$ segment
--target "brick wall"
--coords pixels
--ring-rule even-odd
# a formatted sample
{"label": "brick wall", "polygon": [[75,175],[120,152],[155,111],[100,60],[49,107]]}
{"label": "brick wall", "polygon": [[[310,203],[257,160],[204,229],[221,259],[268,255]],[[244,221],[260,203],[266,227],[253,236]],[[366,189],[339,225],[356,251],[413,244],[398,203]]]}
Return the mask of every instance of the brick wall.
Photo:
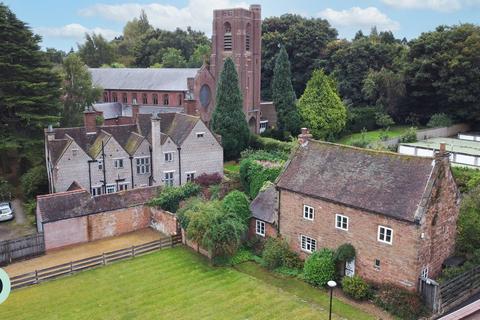
{"label": "brick wall", "polygon": [[172,235],[177,234],[178,228],[177,220],[176,215],[172,213],[161,209],[152,208],[148,208],[151,217],[150,222],[150,227],[163,233],[168,235]]}
{"label": "brick wall", "polygon": [[[258,219],[252,218],[250,220],[248,234],[248,238],[251,239],[255,237],[261,237],[261,236],[256,234],[256,220]],[[277,231],[276,226],[273,225],[265,222],[265,237],[276,237],[277,235]]]}
{"label": "brick wall", "polygon": [[[356,249],[355,273],[369,281],[378,282],[390,282],[412,290],[416,288],[419,275],[418,249],[419,233],[419,226],[412,223],[404,222],[381,215],[374,214],[324,201],[307,197],[281,189],[280,204],[280,215],[279,220],[280,232],[287,240],[293,250],[299,253],[303,259],[309,255],[301,250],[300,241],[300,236],[305,235],[317,240],[317,249],[325,247],[334,249],[345,243],[351,243]],[[377,241],[378,225],[393,228],[393,241],[391,245]],[[335,214],[341,214],[349,217],[348,231],[341,230],[335,228]],[[315,217],[312,222],[303,218],[303,204],[315,207]],[[380,268],[374,268],[375,259],[380,260]]]}
{"label": "brick wall", "polygon": [[[117,102],[124,103],[123,98],[123,93],[127,94],[127,100],[126,104],[132,104],[134,94],[136,94],[137,104],[140,105],[154,105],[153,100],[153,95],[156,94],[158,98],[158,105],[164,106],[163,100],[165,94],[168,95],[168,106],[179,106],[184,104],[184,91],[144,91],[146,92],[138,91],[128,91],[108,90],[104,90],[104,94],[102,96],[103,102],[113,102],[113,94],[116,93],[117,97]],[[147,94],[147,104],[143,103],[143,94]],[[108,101],[104,101],[106,97],[108,97]]]}
{"label": "brick wall", "polygon": [[182,243],[191,248],[197,252],[205,256],[210,259],[212,258],[212,255],[205,249],[200,246],[195,242],[191,240],[188,239],[186,235],[186,231],[183,229],[181,229],[182,239]]}
{"label": "brick wall", "polygon": [[47,223],[43,225],[44,231],[45,245],[45,249],[48,250],[56,248],[74,244],[88,241],[88,223],[86,217],[81,217],[77,218],[69,219],[57,221],[53,223]]}

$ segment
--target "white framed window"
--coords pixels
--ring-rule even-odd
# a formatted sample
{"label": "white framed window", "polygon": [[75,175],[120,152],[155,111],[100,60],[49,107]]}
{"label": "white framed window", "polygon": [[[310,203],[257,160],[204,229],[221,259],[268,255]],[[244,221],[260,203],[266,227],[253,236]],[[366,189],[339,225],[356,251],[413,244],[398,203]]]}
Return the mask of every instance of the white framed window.
{"label": "white framed window", "polygon": [[429,270],[428,266],[424,266],[421,271],[421,277],[426,278],[428,278]]}
{"label": "white framed window", "polygon": [[196,134],[197,138],[203,138],[205,134],[205,132],[197,132]]}
{"label": "white framed window", "polygon": [[121,191],[128,190],[128,183],[122,183],[118,185],[118,191]]}
{"label": "white framed window", "polygon": [[99,159],[98,161],[97,159],[98,169],[99,170],[103,170],[103,159]]}
{"label": "white framed window", "polygon": [[114,166],[117,170],[118,169],[124,168],[124,162],[123,160],[125,159],[114,159]]}
{"label": "white framed window", "polygon": [[106,188],[106,193],[108,194],[117,192],[116,191],[116,185],[107,185]]}
{"label": "white framed window", "polygon": [[189,182],[194,182],[195,178],[195,174],[196,172],[194,171],[192,172],[186,172],[186,181]]}
{"label": "white framed window", "polygon": [[316,249],[316,240],[307,236],[301,235],[301,249],[306,252],[311,253],[315,251]]}
{"label": "white framed window", "polygon": [[78,154],[78,149],[72,149],[72,156],[77,156]]}
{"label": "white framed window", "polygon": [[343,230],[348,231],[348,224],[349,218],[346,216],[338,214],[336,214],[336,221],[335,228]]}
{"label": "white framed window", "polygon": [[97,196],[102,194],[102,186],[96,186],[91,188],[91,195],[93,196]]}
{"label": "white framed window", "polygon": [[174,152],[165,152],[164,155],[165,162],[173,162],[174,158]]}
{"label": "white framed window", "polygon": [[304,205],[303,210],[303,215],[304,219],[305,219],[313,221],[314,219],[314,208],[310,206],[306,205]]}
{"label": "white framed window", "polygon": [[167,171],[169,172],[164,172],[164,182],[165,186],[173,186],[174,182],[174,171]]}
{"label": "white framed window", "polygon": [[256,220],[256,234],[261,236],[264,237],[265,237],[265,222],[260,220]]}
{"label": "white framed window", "polygon": [[374,268],[379,270],[380,268],[381,263],[379,259],[375,259],[374,262]]}
{"label": "white framed window", "polygon": [[136,158],[136,166],[137,174],[146,174],[150,173],[150,158],[148,157],[143,157],[139,158]]}
{"label": "white framed window", "polygon": [[378,241],[381,242],[389,244],[392,244],[393,236],[393,230],[390,228],[383,226],[379,226],[378,229]]}

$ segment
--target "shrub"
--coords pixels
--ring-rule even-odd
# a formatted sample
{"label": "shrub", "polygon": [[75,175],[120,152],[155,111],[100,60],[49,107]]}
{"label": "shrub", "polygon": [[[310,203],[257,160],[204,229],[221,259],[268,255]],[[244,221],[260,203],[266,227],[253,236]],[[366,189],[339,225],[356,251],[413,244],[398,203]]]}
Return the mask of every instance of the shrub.
{"label": "shrub", "polygon": [[0,178],[0,200],[9,200],[11,196],[12,190],[12,186],[8,183],[9,182],[1,177]]}
{"label": "shrub", "polygon": [[211,174],[204,173],[200,175],[195,179],[195,182],[203,187],[209,187],[209,186],[218,184],[222,181],[222,177],[219,173],[215,173]]}
{"label": "shrub", "polygon": [[181,201],[191,197],[199,194],[200,190],[201,189],[199,185],[192,183],[187,183],[182,186],[176,187],[167,187],[160,191],[159,195],[155,198],[148,202],[148,206],[157,207],[175,213],[178,209],[179,205]]}
{"label": "shrub", "polygon": [[197,197],[192,197],[188,199],[187,199],[181,208],[177,209],[176,216],[179,222],[179,223],[183,229],[187,229],[190,220],[190,216],[191,212],[195,212],[199,210],[200,207],[203,202],[201,198]]}
{"label": "shrub", "polygon": [[460,208],[460,212],[457,224],[457,241],[456,243],[458,252],[459,252],[465,255],[473,254],[474,250],[480,249],[480,186],[464,197]]}
{"label": "shrub", "polygon": [[376,123],[379,127],[386,128],[387,128],[395,124],[395,123],[391,117],[391,116],[385,113],[377,112],[375,115],[375,119]]}
{"label": "shrub", "polygon": [[210,200],[219,200],[221,197],[221,185],[219,184],[215,184],[217,185],[212,185],[208,187],[208,192],[210,196]]}
{"label": "shrub", "polygon": [[358,107],[352,108],[348,107],[347,127],[348,131],[353,132],[358,132],[363,129],[370,130],[374,130],[376,127],[375,115],[378,111],[378,107]]}
{"label": "shrub", "polygon": [[350,297],[356,300],[363,300],[369,297],[370,292],[370,288],[366,281],[360,277],[355,275],[356,276],[350,277],[347,276],[342,279],[342,288],[345,294]]}
{"label": "shrub", "polygon": [[263,250],[264,250],[265,238],[258,236],[254,236],[246,241],[245,243],[245,247],[252,251],[253,253],[257,255],[261,255]]}
{"label": "shrub", "polygon": [[31,199],[35,198],[38,194],[44,194],[48,193],[48,180],[46,168],[42,165],[36,166],[28,170],[21,178],[21,187],[23,194],[27,199]]}
{"label": "shrub", "polygon": [[223,201],[223,207],[226,212],[236,215],[239,219],[243,221],[247,221],[251,216],[250,207],[249,208],[250,202],[247,196],[242,192],[235,190],[226,195]]}
{"label": "shrub", "polygon": [[404,143],[409,143],[416,142],[417,140],[417,130],[415,127],[411,127],[408,129],[400,136],[399,141],[399,142]]}
{"label": "shrub", "polygon": [[289,244],[283,239],[279,237],[275,238],[268,238],[265,242],[262,257],[263,258],[262,265],[269,269],[275,269],[280,267],[284,267],[292,269],[298,269],[302,267],[302,262],[298,255],[290,249]]}
{"label": "shrub", "polygon": [[264,137],[252,134],[250,138],[249,147],[256,150],[263,150],[277,152],[279,151],[284,153],[289,154],[296,144],[294,141],[290,142],[286,142],[267,137]]}
{"label": "shrub", "polygon": [[318,286],[325,286],[327,282],[335,278],[335,272],[334,253],[331,249],[324,248],[311,254],[305,262],[304,267],[304,276],[306,281],[313,285]]}
{"label": "shrub", "polygon": [[340,245],[335,252],[335,256],[334,257],[336,261],[344,262],[349,261],[350,261],[354,258],[356,254],[355,249],[350,243],[346,243],[341,245]]}
{"label": "shrub", "polygon": [[243,263],[249,261],[254,261],[255,258],[252,252],[249,250],[245,248],[240,248],[236,253],[231,259],[231,265],[234,265]]}
{"label": "shrub", "polygon": [[431,116],[430,120],[428,121],[427,126],[431,128],[440,127],[447,127],[452,125],[452,120],[444,113],[439,113]]}
{"label": "shrub", "polygon": [[480,185],[480,170],[464,167],[451,167],[452,172],[458,187],[461,193],[467,193],[476,188]]}
{"label": "shrub", "polygon": [[400,317],[402,319],[410,320],[415,320],[427,314],[427,310],[423,304],[419,295],[390,284],[384,284],[386,285],[381,285],[375,297],[374,301],[377,305],[396,316]]}

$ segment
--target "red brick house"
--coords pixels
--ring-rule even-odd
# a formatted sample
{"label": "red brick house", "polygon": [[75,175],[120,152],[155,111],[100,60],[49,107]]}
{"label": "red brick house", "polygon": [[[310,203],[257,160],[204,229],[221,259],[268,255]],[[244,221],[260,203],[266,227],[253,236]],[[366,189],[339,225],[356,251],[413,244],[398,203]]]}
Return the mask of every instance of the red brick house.
{"label": "red brick house", "polygon": [[421,275],[433,278],[439,274],[443,260],[453,253],[456,233],[456,223],[459,211],[458,204],[458,191],[450,169],[448,153],[441,150],[432,158],[422,158],[310,140],[308,133],[304,131],[300,138],[301,145],[290,160],[277,182],[279,202],[278,231],[289,243],[292,249],[305,258],[312,252],[324,247],[334,249],[347,242],[356,248],[356,258],[346,265],[345,274],[356,274],[372,282],[389,282],[414,290]]}

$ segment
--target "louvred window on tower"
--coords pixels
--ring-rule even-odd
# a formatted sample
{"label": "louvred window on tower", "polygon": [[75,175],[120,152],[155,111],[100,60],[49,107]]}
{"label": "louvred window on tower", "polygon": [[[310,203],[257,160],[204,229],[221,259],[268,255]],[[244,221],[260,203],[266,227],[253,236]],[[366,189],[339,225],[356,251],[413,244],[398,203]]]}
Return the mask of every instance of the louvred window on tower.
{"label": "louvred window on tower", "polygon": [[229,22],[226,22],[224,25],[224,50],[227,51],[231,51],[232,49],[232,37],[231,26]]}
{"label": "louvred window on tower", "polygon": [[250,51],[251,29],[251,25],[249,22],[246,27],[246,32],[245,45],[246,51]]}

